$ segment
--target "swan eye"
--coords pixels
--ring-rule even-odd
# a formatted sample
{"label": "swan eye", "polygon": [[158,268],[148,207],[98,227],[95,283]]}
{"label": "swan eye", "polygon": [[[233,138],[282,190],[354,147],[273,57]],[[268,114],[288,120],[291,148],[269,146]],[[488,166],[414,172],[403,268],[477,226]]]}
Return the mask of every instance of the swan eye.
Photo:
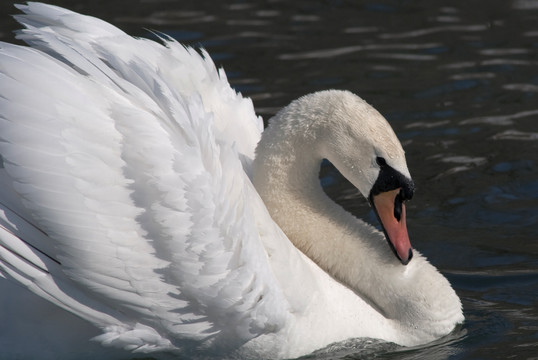
{"label": "swan eye", "polygon": [[387,165],[386,160],[382,157],[376,157],[376,163],[380,166],[385,166]]}

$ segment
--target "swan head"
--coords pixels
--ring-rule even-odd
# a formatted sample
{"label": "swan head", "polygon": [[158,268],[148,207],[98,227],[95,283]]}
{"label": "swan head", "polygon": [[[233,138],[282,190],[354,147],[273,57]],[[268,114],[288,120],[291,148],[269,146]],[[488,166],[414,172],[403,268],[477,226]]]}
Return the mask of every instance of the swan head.
{"label": "swan head", "polygon": [[[287,156],[293,160],[293,171],[297,175],[286,175],[287,184],[296,192],[306,188],[304,179],[311,169],[319,168],[319,162],[324,158],[328,159],[362,194],[372,206],[380,222],[390,247],[402,264],[408,264],[413,255],[406,226],[405,201],[412,198],[414,191],[414,185],[408,170],[403,149],[393,130],[382,115],[362,99],[348,91],[328,90],[307,95],[293,102],[276,115],[271,121],[263,136],[257,151],[258,164],[270,160],[265,151],[278,152],[278,162]],[[271,172],[281,166],[272,162],[271,169],[263,175],[264,181],[272,176]],[[317,179],[317,175],[308,174]],[[275,143],[267,143],[274,139]]]}
{"label": "swan head", "polygon": [[393,252],[403,265],[407,265],[412,258],[413,254],[406,225],[406,214],[405,201],[412,198],[414,191],[414,185],[408,170],[403,149],[396,135],[384,117],[370,105],[354,94],[343,91],[336,91],[325,94],[321,93],[322,98],[327,96],[335,106],[327,121],[329,126],[323,130],[328,134],[325,140],[327,157],[349,181],[355,185],[371,205],[381,225],[388,243]]}

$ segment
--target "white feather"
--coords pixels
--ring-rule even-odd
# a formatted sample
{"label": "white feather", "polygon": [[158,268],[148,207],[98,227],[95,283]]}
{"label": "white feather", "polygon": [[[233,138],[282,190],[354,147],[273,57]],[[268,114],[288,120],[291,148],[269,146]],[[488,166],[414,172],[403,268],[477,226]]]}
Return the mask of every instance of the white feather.
{"label": "white feather", "polygon": [[[260,130],[260,119],[255,116],[250,102],[237,95],[219,75],[210,60],[170,40],[166,40],[166,47],[150,41],[134,39],[102,21],[41,4],[31,4],[19,7],[28,14],[17,18],[28,27],[18,36],[53,57],[32,49],[2,43],[1,58],[2,85],[1,154],[14,188],[38,225],[56,245],[47,255],[59,261],[66,280],[80,285],[89,296],[104,304],[103,313],[114,313],[107,307],[138,317],[167,336],[222,342],[232,339],[242,342],[281,325],[286,306],[273,306],[286,301],[259,301],[282,295],[271,278],[269,265],[258,235],[248,197],[255,193],[242,167],[237,150],[242,149],[243,159],[251,160]],[[137,337],[130,326],[114,327],[115,341],[105,335],[108,343],[128,343]],[[239,114],[232,127],[251,132],[246,137],[236,131],[231,139],[224,120],[229,107]],[[100,319],[96,324],[106,332],[112,324]],[[215,307],[224,309],[216,315],[206,309]],[[141,60],[139,53],[152,54]],[[220,117],[221,127],[212,125]],[[34,96],[21,95],[29,89]],[[19,274],[28,272],[17,266]],[[267,321],[258,321],[261,313]],[[33,259],[42,269],[47,267]]]}

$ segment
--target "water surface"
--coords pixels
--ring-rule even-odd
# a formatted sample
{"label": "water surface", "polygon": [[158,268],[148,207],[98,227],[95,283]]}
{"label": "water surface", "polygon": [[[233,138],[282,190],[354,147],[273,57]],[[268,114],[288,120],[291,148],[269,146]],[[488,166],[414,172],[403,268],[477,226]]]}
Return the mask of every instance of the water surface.
{"label": "water surface", "polygon": [[[427,1],[238,1],[234,2],[145,0],[127,2],[118,0],[96,1],[55,0],[50,2],[102,18],[137,36],[152,36],[146,29],[161,31],[187,44],[205,47],[218,65],[225,67],[230,81],[237,90],[252,98],[259,113],[267,120],[280,108],[301,95],[326,88],[348,89],[360,95],[385,115],[402,141],[417,189],[414,200],[408,204],[408,227],[413,245],[447,276],[463,301],[466,323],[451,335],[427,346],[409,349],[372,341],[351,342],[328,348],[306,358],[461,359],[529,359],[538,357],[538,136],[538,0],[480,0],[463,2]],[[322,178],[326,191],[350,211],[373,222],[375,218],[364,200],[333,168],[323,168]],[[11,40],[15,23],[2,16],[0,38]],[[15,13],[10,1],[0,3],[0,14]]]}

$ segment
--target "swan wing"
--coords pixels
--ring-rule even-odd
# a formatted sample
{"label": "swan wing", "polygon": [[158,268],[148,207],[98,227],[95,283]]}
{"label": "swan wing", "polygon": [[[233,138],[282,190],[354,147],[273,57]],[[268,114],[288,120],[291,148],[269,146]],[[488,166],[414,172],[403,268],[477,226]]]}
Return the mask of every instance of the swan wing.
{"label": "swan wing", "polygon": [[21,283],[39,295],[97,325],[104,333],[97,340],[132,350],[179,349],[206,347],[235,347],[259,335],[283,328],[289,306],[272,272],[257,223],[272,222],[248,177],[249,164],[261,131],[260,119],[255,116],[251,102],[232,91],[222,72],[217,71],[210,59],[169,39],[162,45],[146,39],[134,39],[106,22],[52,6],[32,3],[20,7],[26,14],[17,19],[27,27],[18,34],[33,48],[0,43],[0,152],[2,156],[0,210],[0,274]]}
{"label": "swan wing", "polygon": [[[124,77],[145,91],[148,95],[152,95],[152,82],[144,78],[132,64],[143,60],[144,66],[152,71],[151,76],[157,74],[175,87],[175,91],[185,96],[196,94],[200,96],[205,110],[215,116],[213,130],[217,140],[235,144],[243,163],[249,165],[254,156],[254,151],[263,130],[263,120],[255,115],[252,101],[248,98],[244,98],[231,88],[223,69],[217,69],[208,54],[202,49],[200,54],[194,49],[182,46],[171,39],[161,37],[162,41],[167,45],[166,49],[156,42],[142,38],[134,39],[113,25],[96,18],[79,14],[62,8],[44,4],[31,2],[27,5],[17,5],[25,14],[14,17],[27,28],[19,31],[17,37],[34,47],[70,63],[75,67],[82,66],[77,59],[69,56],[72,51],[77,52],[88,59],[96,55],[110,65],[111,69],[104,69],[98,66],[83,69],[96,79],[103,80],[110,76],[110,71],[118,72]],[[54,37],[61,42],[50,41],[49,36]],[[249,172],[251,167],[247,166],[245,170]]]}

